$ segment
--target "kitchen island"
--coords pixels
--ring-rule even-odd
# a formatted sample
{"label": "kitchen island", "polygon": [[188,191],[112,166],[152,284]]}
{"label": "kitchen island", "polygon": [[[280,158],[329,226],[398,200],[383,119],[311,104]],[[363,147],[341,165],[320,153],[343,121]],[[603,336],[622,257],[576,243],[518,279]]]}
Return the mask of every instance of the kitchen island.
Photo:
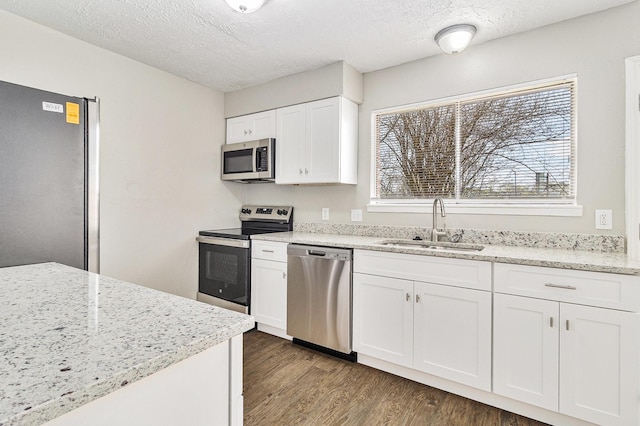
{"label": "kitchen island", "polygon": [[253,317],[55,263],[0,268],[0,356],[0,425],[37,425],[53,420],[51,424],[115,424],[170,424],[176,421],[192,424],[233,424],[242,422],[242,333],[254,327]]}

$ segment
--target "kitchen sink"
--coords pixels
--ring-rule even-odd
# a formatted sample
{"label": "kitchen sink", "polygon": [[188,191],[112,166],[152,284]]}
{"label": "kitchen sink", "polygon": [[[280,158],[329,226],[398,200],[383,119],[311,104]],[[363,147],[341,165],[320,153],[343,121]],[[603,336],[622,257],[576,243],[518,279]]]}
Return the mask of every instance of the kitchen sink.
{"label": "kitchen sink", "polygon": [[483,250],[484,246],[475,244],[440,242],[436,242],[425,240],[394,239],[388,239],[380,242],[381,245],[389,246],[393,247],[414,248],[437,251],[456,251],[475,252]]}

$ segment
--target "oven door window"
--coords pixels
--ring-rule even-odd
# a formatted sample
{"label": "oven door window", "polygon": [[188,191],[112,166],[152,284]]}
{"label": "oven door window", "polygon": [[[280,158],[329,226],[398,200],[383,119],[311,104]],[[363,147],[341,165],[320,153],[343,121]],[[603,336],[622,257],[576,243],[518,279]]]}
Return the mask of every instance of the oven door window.
{"label": "oven door window", "polygon": [[201,243],[199,249],[200,270],[199,275],[199,291],[208,295],[247,306],[249,300],[250,264],[250,249],[223,246]]}

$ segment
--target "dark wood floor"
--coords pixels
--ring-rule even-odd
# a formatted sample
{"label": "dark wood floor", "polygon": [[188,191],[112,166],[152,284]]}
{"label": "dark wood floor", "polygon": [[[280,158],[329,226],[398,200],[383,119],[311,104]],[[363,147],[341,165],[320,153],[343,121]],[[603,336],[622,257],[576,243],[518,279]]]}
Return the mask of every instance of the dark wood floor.
{"label": "dark wood floor", "polygon": [[425,425],[485,425],[542,426],[542,423],[473,401],[362,365],[345,361],[295,345],[288,341],[255,330],[244,334],[244,417],[245,425]]}

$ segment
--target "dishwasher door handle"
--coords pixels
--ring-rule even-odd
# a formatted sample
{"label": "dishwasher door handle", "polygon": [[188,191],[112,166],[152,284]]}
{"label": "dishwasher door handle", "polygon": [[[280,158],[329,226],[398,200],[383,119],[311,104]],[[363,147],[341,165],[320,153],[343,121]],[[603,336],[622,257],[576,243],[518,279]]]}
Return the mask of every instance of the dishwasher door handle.
{"label": "dishwasher door handle", "polygon": [[309,250],[308,249],[307,254],[310,256],[315,256],[322,257],[326,256],[327,253],[323,251]]}

